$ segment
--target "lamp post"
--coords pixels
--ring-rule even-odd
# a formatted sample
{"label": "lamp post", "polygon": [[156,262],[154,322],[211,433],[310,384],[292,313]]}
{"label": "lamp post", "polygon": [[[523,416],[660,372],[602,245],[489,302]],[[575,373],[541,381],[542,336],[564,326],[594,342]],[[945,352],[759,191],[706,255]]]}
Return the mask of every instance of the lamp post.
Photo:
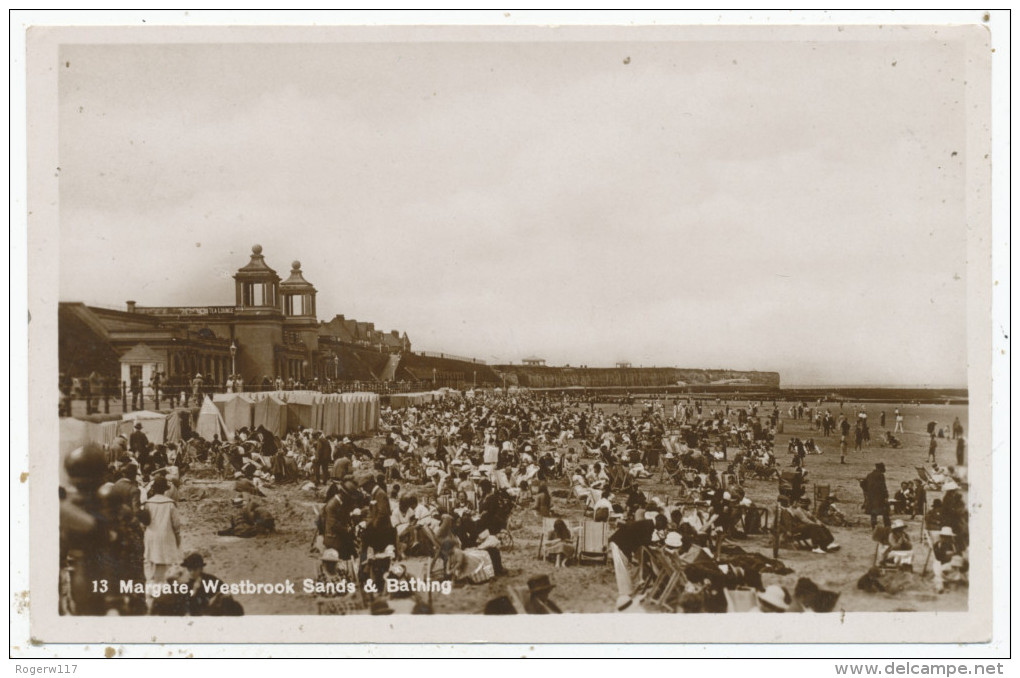
{"label": "lamp post", "polygon": [[333,360],[334,364],[334,379],[338,380],[339,376],[339,363],[340,359],[338,354],[334,354]]}
{"label": "lamp post", "polygon": [[231,357],[231,376],[232,378],[236,376],[236,358],[237,348],[236,344],[233,340],[229,348],[230,353]]}

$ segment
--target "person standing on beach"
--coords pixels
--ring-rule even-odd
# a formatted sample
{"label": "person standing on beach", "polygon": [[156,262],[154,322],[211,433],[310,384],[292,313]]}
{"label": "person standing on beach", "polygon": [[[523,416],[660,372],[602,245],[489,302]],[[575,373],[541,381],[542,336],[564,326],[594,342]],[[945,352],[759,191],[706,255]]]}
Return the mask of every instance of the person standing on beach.
{"label": "person standing on beach", "polygon": [[872,528],[876,527],[878,517],[882,516],[884,527],[890,527],[891,523],[889,511],[888,491],[885,479],[885,466],[883,462],[879,462],[866,478],[860,482],[864,495],[865,512],[870,515]]}
{"label": "person standing on beach", "polygon": [[904,433],[904,429],[903,425],[904,417],[898,408],[895,411],[895,420],[894,433]]}
{"label": "person standing on beach", "polygon": [[930,438],[928,454],[928,462],[935,463],[936,459],[937,441],[935,433],[931,433]]}
{"label": "person standing on beach", "polygon": [[848,445],[847,444],[847,439],[845,435],[841,436],[840,449],[840,463],[845,465],[846,463],[845,459]]}

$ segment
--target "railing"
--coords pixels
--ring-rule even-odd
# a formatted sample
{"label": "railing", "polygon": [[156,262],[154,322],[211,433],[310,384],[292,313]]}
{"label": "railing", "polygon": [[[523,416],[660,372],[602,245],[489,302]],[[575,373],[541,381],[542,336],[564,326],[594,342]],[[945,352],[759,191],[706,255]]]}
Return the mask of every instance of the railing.
{"label": "railing", "polygon": [[412,352],[412,354],[424,357],[428,357],[458,361],[483,365],[487,365],[486,361],[480,359],[460,356],[454,354],[435,352],[422,351],[420,352]]}

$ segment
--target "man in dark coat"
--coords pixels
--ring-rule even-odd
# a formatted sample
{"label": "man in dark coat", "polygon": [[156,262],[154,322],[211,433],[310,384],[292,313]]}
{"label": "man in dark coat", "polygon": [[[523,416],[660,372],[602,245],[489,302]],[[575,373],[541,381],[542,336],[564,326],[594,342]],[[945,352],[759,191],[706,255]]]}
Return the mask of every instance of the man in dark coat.
{"label": "man in dark coat", "polygon": [[615,543],[623,554],[630,560],[643,546],[651,545],[653,535],[656,529],[665,529],[667,522],[666,517],[660,514],[654,520],[648,519],[624,523],[609,538],[610,543]]}
{"label": "man in dark coat", "polygon": [[314,445],[315,452],[314,477],[316,485],[320,484],[320,475],[322,483],[327,483],[330,479],[332,459],[332,449],[329,442],[321,432],[316,431]]}
{"label": "man in dark coat", "polygon": [[149,445],[147,437],[142,430],[142,424],[137,422],[134,426],[134,431],[129,438],[129,450],[136,455],[142,455],[147,453]]}
{"label": "man in dark coat", "polygon": [[877,517],[882,515],[884,527],[891,527],[889,508],[889,497],[885,479],[885,464],[879,461],[873,471],[860,483],[864,494],[864,504],[865,512],[871,515],[871,524],[873,528],[877,525]]}

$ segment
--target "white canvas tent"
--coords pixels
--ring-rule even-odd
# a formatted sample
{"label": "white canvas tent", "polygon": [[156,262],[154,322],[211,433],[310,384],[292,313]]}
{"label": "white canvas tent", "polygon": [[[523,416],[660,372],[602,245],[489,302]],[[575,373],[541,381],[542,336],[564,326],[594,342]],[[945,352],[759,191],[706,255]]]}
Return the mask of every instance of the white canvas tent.
{"label": "white canvas tent", "polygon": [[251,401],[239,394],[233,394],[233,397],[227,400],[224,407],[223,414],[224,422],[228,430],[232,433],[244,427],[251,428],[253,421],[253,405]]}
{"label": "white canvas tent", "polygon": [[143,432],[152,444],[163,444],[165,437],[166,415],[150,411],[142,410],[124,414],[117,428],[118,433],[129,436],[136,423],[141,423]]}
{"label": "white canvas tent", "polygon": [[194,430],[205,440],[211,441],[214,436],[219,436],[220,440],[228,439],[227,429],[223,419],[218,409],[211,399],[207,397],[204,402],[198,416]]}
{"label": "white canvas tent", "polygon": [[287,431],[287,420],[288,404],[279,399],[274,394],[258,399],[254,407],[254,427],[262,426],[274,434],[281,437],[285,436]]}

